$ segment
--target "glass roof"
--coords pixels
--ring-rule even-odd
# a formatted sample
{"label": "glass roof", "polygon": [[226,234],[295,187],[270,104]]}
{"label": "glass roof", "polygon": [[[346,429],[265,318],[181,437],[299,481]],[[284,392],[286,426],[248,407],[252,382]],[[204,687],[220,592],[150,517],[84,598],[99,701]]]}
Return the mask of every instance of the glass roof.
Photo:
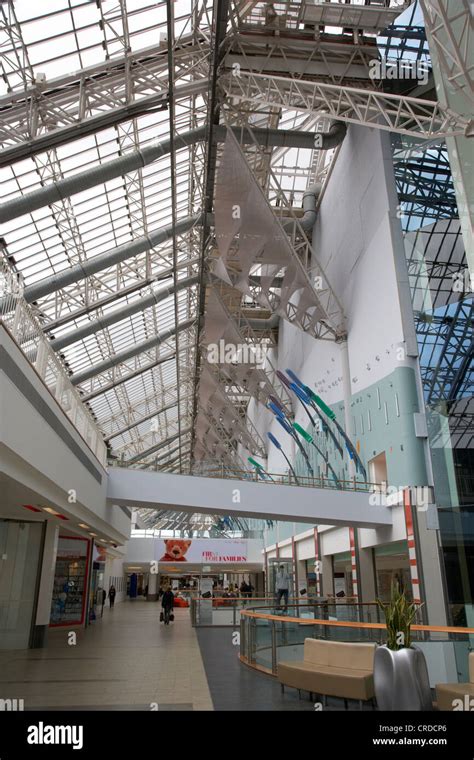
{"label": "glass roof", "polygon": [[[109,441],[117,456],[137,455],[172,435],[191,420],[196,332],[193,325],[156,345],[100,372],[107,359],[164,334],[197,314],[197,284],[176,294],[75,341],[74,332],[98,319],[107,318],[180,279],[198,271],[196,253],[200,232],[192,230],[165,242],[36,300],[33,305],[37,316],[50,339],[69,339],[59,354],[72,377],[95,366],[99,373],[77,385],[106,437],[130,427]],[[87,2],[80,0],[42,0],[41,4],[21,0],[1,7],[2,74],[0,96],[41,96],[45,91],[60,99],[53,104],[59,117],[55,123],[47,108],[38,114],[37,134],[43,134],[72,120],[81,96],[76,86],[77,79],[90,85],[89,116],[112,112],[115,106],[147,100],[151,93],[168,88],[167,3],[142,0]],[[68,271],[70,267],[129,243],[193,214],[202,207],[201,184],[195,180],[204,163],[204,145],[197,143],[168,154],[137,171],[102,183],[4,224],[2,233],[10,263],[22,276],[25,288]],[[32,192],[170,136],[170,111],[165,107],[146,108],[144,113],[71,140],[0,169],[0,191],[4,201]],[[198,31],[192,25],[196,4],[191,0],[173,2],[175,55],[174,70],[174,130],[178,134],[205,124],[207,115],[206,87],[199,93],[178,95],[180,85],[204,79],[209,63],[209,49],[181,60],[179,44],[202,38],[208,28],[206,3],[202,3]],[[23,138],[20,120],[3,143],[4,148]],[[116,70],[110,89],[95,85]],[[155,424],[149,415],[165,407]],[[171,181],[172,161],[175,181],[173,194]],[[141,61],[154,60],[150,70]],[[159,365],[156,361],[168,355],[172,357]]]}

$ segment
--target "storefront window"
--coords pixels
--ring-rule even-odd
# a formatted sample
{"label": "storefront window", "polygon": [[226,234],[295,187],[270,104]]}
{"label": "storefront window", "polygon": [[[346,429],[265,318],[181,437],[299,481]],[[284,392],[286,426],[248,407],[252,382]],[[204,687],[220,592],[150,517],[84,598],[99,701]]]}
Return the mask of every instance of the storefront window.
{"label": "storefront window", "polygon": [[50,626],[56,626],[82,624],[84,620],[87,587],[90,543],[87,539],[59,536],[58,549],[53,590]]}
{"label": "storefront window", "polygon": [[392,584],[398,584],[400,590],[404,591],[407,597],[411,599],[412,595],[410,567],[408,550],[408,546],[406,540],[385,545],[377,546],[374,550],[377,598],[386,601],[390,600]]}

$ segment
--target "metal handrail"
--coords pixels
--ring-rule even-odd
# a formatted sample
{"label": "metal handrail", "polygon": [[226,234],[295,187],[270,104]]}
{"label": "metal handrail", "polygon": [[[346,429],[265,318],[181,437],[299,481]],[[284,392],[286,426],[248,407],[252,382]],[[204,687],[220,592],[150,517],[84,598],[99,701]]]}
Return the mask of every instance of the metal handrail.
{"label": "metal handrail", "polygon": [[89,411],[82,402],[81,396],[70,380],[65,367],[45,336],[41,326],[33,310],[23,296],[23,282],[4,259],[0,259],[0,322],[33,368],[89,448],[105,468],[107,459],[107,449],[101,432]]}
{"label": "metal handrail", "polygon": [[[270,478],[261,479],[256,471],[234,468],[231,473],[222,466],[216,466],[200,472],[180,473],[182,476],[214,478],[233,480],[247,480],[263,484],[301,486],[306,487],[359,492],[376,492],[383,493],[388,486],[385,484],[367,481],[357,480],[355,476],[349,480],[339,480],[337,486],[331,478],[323,476],[315,477],[297,475],[297,481],[291,473],[266,473]],[[159,466],[154,468],[152,463],[145,461],[133,461],[133,468],[147,464],[149,470],[160,472]],[[111,467],[120,467],[125,468],[129,467],[126,460],[110,460],[107,464]]]}
{"label": "metal handrail", "polygon": [[[273,676],[277,676],[277,640],[276,631],[278,626],[281,631],[281,639],[285,642],[285,624],[297,624],[303,626],[320,626],[320,634],[316,638],[320,637],[325,641],[329,641],[328,634],[331,627],[336,629],[352,631],[357,630],[365,631],[369,638],[376,636],[378,638],[372,638],[373,643],[382,643],[383,635],[378,636],[387,630],[385,623],[363,623],[355,621],[333,620],[328,620],[317,618],[301,618],[287,615],[262,613],[254,609],[243,608],[240,612],[240,633],[241,647],[239,657],[242,663]],[[421,634],[421,640],[427,642],[431,633],[435,634],[435,641],[440,642],[439,634],[445,634],[457,636],[466,636],[468,643],[474,632],[474,628],[468,627],[440,626],[419,624],[412,624],[411,631]],[[271,650],[271,669],[256,662],[257,642],[256,636],[258,619],[267,621],[270,627],[271,638],[270,645],[262,648]]]}

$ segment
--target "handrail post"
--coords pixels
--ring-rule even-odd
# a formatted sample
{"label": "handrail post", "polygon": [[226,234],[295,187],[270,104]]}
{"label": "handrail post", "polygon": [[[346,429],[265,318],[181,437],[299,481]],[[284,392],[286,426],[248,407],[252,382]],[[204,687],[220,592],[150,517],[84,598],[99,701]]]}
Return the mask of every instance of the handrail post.
{"label": "handrail post", "polygon": [[273,619],[271,622],[272,626],[271,627],[271,636],[272,658],[272,673],[275,674],[277,673],[277,663],[276,640],[276,629],[275,622]]}

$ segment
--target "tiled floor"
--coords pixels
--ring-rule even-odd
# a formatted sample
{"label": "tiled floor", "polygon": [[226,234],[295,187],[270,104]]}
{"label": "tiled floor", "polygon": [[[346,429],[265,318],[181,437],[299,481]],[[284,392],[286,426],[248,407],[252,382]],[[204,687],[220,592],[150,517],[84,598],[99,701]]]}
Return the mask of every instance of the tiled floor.
{"label": "tiled floor", "polygon": [[175,609],[175,622],[168,627],[158,622],[159,604],[137,601],[118,604],[113,610],[105,609],[103,618],[94,622],[85,630],[77,631],[77,645],[68,645],[68,629],[50,629],[48,646],[43,649],[0,652],[0,699],[15,698],[24,700],[24,708],[75,709],[213,710],[212,702],[195,630],[191,626],[188,609]]}
{"label": "tiled floor", "polygon": [[[280,685],[275,678],[257,672],[241,664],[238,655],[238,648],[232,642],[232,628],[197,628],[199,643],[215,710],[234,711],[316,711],[314,699],[310,701],[308,692],[302,692],[300,700],[297,690],[288,687],[282,695]],[[345,709],[343,700],[329,697],[323,711],[340,711]],[[349,699],[348,710],[359,710],[358,702]],[[364,710],[373,710],[372,705],[368,703],[364,705]]]}
{"label": "tiled floor", "polygon": [[[175,609],[175,622],[168,627],[158,622],[159,604],[137,601],[120,603],[112,610],[106,608],[103,617],[84,630],[77,630],[77,645],[68,644],[69,629],[51,629],[48,644],[45,649],[9,651],[0,651],[0,699],[24,699],[24,709],[73,710],[153,710],[314,711],[315,705],[304,692],[300,700],[296,690],[288,689],[282,695],[278,681],[243,666],[238,659],[238,647],[233,645],[233,627],[192,629],[188,609]],[[329,699],[325,710],[344,710],[343,701]],[[350,708],[357,708],[356,703],[348,703]]]}

